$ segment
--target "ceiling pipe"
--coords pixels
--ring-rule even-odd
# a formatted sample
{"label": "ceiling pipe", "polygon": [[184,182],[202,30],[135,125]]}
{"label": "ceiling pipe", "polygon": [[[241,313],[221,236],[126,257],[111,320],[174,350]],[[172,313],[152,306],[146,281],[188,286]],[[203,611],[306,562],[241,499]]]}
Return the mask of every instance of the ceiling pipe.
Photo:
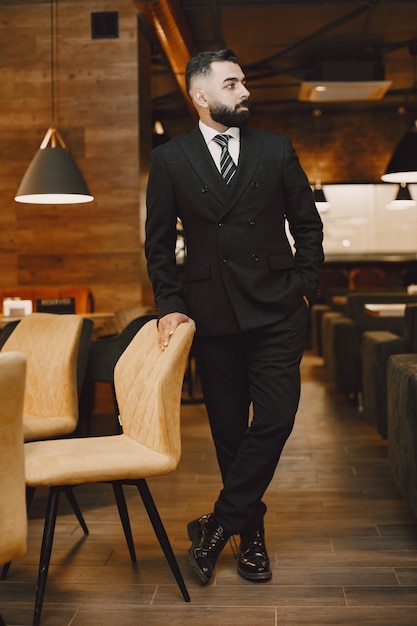
{"label": "ceiling pipe", "polygon": [[189,60],[197,51],[186,21],[185,15],[177,0],[133,0],[133,4],[144,21],[151,29],[156,36],[187,106],[193,118],[196,119],[196,112],[186,91],[185,78],[185,67]]}

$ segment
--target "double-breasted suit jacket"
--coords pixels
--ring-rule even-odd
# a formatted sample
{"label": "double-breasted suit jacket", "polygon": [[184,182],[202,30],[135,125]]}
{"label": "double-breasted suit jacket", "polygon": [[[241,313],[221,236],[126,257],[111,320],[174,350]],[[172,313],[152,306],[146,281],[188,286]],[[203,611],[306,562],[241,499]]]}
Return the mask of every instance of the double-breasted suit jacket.
{"label": "double-breasted suit jacket", "polygon": [[[237,172],[227,187],[214,162],[198,127],[190,132],[153,150],[147,193],[148,210],[145,249],[159,317],[172,312],[182,312],[195,319],[199,336],[217,336],[234,333],[274,323],[288,316],[300,306],[304,295],[313,303],[317,293],[322,262],[322,223],[315,206],[309,184],[289,139],[285,137],[247,128],[241,129],[239,162]],[[187,253],[184,284],[178,280],[175,261],[176,217],[181,219],[186,239]],[[294,241],[293,248],[288,241],[285,225],[286,219]]]}

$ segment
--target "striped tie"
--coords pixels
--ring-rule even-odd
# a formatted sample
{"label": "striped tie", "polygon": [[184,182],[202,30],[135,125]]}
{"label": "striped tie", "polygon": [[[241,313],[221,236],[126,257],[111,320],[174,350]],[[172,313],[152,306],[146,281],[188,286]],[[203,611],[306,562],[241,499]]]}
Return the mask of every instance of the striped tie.
{"label": "striped tie", "polygon": [[221,146],[220,170],[223,178],[227,186],[235,173],[237,168],[228,150],[228,143],[231,135],[223,134],[217,134],[212,140]]}

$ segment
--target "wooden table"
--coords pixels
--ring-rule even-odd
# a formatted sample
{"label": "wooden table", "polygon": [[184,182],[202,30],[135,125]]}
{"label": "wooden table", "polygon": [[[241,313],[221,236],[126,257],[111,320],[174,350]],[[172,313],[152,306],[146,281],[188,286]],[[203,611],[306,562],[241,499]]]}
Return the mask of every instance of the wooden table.
{"label": "wooden table", "polygon": [[[85,318],[93,320],[94,328],[97,328],[113,320],[114,316],[113,312],[93,312],[89,313],[85,313],[81,314]],[[23,318],[21,317],[5,317],[2,315],[0,315],[0,329],[10,322],[17,321]]]}
{"label": "wooden table", "polygon": [[365,311],[370,315],[377,317],[404,317],[406,305],[405,303],[370,303],[364,305]]}

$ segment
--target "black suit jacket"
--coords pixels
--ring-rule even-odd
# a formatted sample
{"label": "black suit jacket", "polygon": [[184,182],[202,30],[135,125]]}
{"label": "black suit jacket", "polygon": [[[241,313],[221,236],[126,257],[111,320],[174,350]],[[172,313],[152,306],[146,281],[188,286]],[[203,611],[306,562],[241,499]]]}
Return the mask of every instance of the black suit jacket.
{"label": "black suit jacket", "polygon": [[[210,154],[199,127],[188,133],[153,150],[147,193],[147,213],[145,250],[159,317],[171,312],[183,312],[195,319],[199,336],[211,336],[229,334],[273,323],[291,314],[301,303],[304,294],[313,303],[317,293],[323,257],[322,244],[322,222],[317,212],[310,187],[289,138],[250,129],[241,129],[239,166],[230,184],[226,186]],[[175,260],[176,222],[178,216],[181,220],[185,231],[187,254],[184,286],[178,279]],[[285,223],[286,218],[295,244],[295,255],[286,235]]]}

